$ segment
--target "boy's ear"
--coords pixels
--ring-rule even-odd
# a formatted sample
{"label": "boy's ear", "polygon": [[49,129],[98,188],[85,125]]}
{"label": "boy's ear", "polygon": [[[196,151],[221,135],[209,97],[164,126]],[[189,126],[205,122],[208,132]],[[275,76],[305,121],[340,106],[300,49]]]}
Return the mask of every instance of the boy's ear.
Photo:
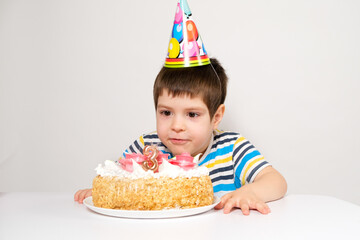
{"label": "boy's ear", "polygon": [[217,129],[217,128],[221,121],[224,115],[225,109],[225,105],[223,104],[221,104],[218,108],[214,115],[213,119],[213,123],[214,127],[213,125],[214,130]]}

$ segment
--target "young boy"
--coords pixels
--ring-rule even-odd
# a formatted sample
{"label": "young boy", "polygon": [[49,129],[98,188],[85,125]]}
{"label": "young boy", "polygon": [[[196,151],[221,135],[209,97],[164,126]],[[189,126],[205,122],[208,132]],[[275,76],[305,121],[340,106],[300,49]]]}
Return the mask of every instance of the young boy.
{"label": "young boy", "polygon": [[[267,215],[270,211],[266,202],[278,199],[284,196],[287,190],[287,183],[280,173],[273,168],[255,148],[251,143],[238,133],[219,131],[217,128],[223,117],[225,110],[224,100],[225,101],[227,86],[227,77],[223,68],[216,59],[210,59],[211,64],[199,67],[179,68],[169,68],[163,67],[156,78],[153,91],[156,112],[157,132],[143,135],[128,148],[126,152],[142,153],[144,146],[150,144],[156,144],[160,150],[172,156],[187,152],[193,155],[202,154],[198,164],[209,168],[215,194],[221,196],[221,202],[214,208],[223,209],[223,213],[228,213],[234,208],[240,208],[244,215],[249,215],[251,208]],[[82,202],[84,198],[91,196],[91,189],[79,190],[75,195],[75,201]]]}

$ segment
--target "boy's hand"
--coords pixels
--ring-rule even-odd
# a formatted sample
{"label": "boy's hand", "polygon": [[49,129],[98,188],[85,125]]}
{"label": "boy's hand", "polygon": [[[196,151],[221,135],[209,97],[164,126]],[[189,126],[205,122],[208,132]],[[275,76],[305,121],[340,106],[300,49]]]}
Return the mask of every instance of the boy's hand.
{"label": "boy's hand", "polygon": [[232,209],[236,207],[241,209],[244,215],[249,215],[250,210],[256,210],[263,214],[267,214],[270,213],[270,209],[265,202],[272,201],[280,198],[284,196],[287,190],[287,184],[284,178],[280,173],[270,166],[268,166],[262,170],[255,178],[253,182],[245,185],[234,191],[225,195],[221,198],[221,202],[214,209],[219,209],[224,208],[224,214],[229,213]]}
{"label": "boy's hand", "polygon": [[230,213],[230,211],[234,208],[240,208],[242,212],[245,216],[250,214],[250,210],[256,210],[263,214],[267,214],[270,213],[270,209],[267,204],[255,195],[251,190],[250,183],[250,185],[246,185],[232,192],[227,194],[222,197],[220,202],[216,207],[215,205],[215,209],[220,209],[224,208],[223,212],[226,214]]}
{"label": "boy's hand", "polygon": [[75,193],[74,200],[82,204],[84,199],[88,197],[92,196],[92,189],[83,189],[81,190],[80,190]]}

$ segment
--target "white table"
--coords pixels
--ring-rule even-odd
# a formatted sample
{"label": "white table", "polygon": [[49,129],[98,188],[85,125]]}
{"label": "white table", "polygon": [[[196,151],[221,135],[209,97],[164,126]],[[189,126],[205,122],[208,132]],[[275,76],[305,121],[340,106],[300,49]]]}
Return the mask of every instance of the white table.
{"label": "white table", "polygon": [[331,197],[312,195],[290,195],[280,200],[269,203],[272,212],[268,215],[262,215],[254,211],[248,216],[243,216],[240,210],[236,210],[225,216],[221,211],[211,210],[203,214],[179,218],[163,219],[131,219],[111,217],[95,213],[84,206],[73,201],[73,193],[0,193],[0,240],[17,239],[133,239],[180,239],[184,240],[191,239],[284,239],[360,239],[360,206]]}

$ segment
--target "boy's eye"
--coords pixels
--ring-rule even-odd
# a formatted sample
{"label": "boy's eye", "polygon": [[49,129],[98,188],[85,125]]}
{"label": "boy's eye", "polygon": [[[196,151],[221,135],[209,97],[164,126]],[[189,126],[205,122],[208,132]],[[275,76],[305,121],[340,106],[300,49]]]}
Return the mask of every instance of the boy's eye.
{"label": "boy's eye", "polygon": [[194,118],[198,116],[199,116],[199,114],[194,112],[189,112],[188,115],[190,118]]}
{"label": "boy's eye", "polygon": [[166,110],[162,110],[164,111],[160,111],[160,114],[166,116],[170,116],[171,114],[171,112]]}

